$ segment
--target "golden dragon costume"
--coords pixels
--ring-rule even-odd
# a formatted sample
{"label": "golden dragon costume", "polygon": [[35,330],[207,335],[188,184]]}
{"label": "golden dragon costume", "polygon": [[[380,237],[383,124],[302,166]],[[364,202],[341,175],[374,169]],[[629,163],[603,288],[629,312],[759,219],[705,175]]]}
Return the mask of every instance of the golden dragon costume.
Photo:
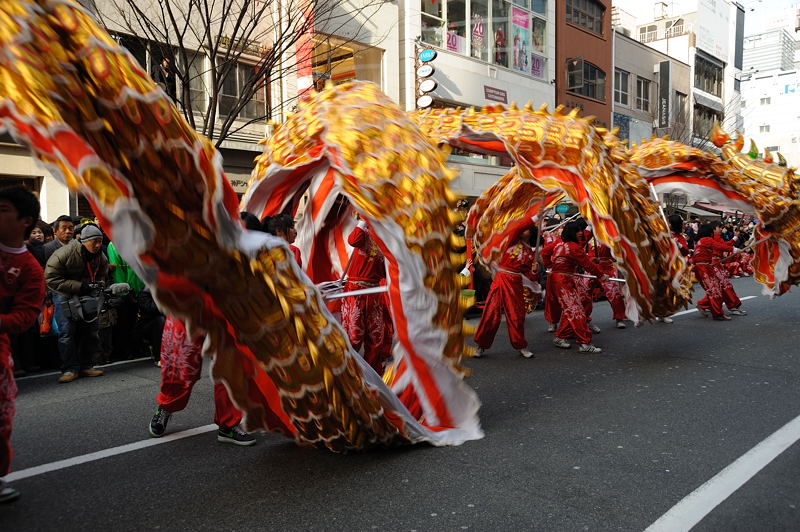
{"label": "golden dragon costume", "polygon": [[327,311],[319,292],[295,263],[284,241],[267,235],[245,232],[239,223],[237,199],[222,171],[221,159],[209,141],[192,130],[166,96],[124,49],[120,48],[80,5],[68,0],[8,0],[0,5],[0,126],[33,149],[34,155],[67,185],[87,197],[126,260],[151,288],[161,307],[186,321],[188,329],[207,333],[207,354],[214,355],[213,378],[225,383],[236,405],[244,411],[246,427],[278,431],[300,442],[339,451],[422,441],[437,445],[456,444],[482,436],[477,417],[478,398],[463,381],[455,362],[464,350],[457,276],[450,264],[449,242],[453,197],[447,185],[452,175],[444,166],[445,155],[426,142],[406,116],[373,87],[356,84],[314,95],[271,141],[265,161],[271,177],[285,176],[286,187],[325,166],[335,173],[347,195],[381,237],[395,285],[389,288],[396,317],[404,312],[408,322],[399,329],[394,372],[386,378],[392,389],[350,348],[343,331]]}
{"label": "golden dragon costume", "polygon": [[734,141],[716,123],[710,138],[720,150],[720,155],[661,138],[655,138],[632,147],[629,152],[631,162],[660,192],[682,192],[747,213],[754,213],[760,222],[755,232],[756,244],[754,248],[753,266],[756,280],[763,285],[766,294],[779,295],[800,282],[800,185],[794,170],[786,167],[786,161],[778,154],[779,164],[775,164],[770,153],[766,151],[762,159],[753,140],[748,154],[741,152],[745,141],[740,134]]}

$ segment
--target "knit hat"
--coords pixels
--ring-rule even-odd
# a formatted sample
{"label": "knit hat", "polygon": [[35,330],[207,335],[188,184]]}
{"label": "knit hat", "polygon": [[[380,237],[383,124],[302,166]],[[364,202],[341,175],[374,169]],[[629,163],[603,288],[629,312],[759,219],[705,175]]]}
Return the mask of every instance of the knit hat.
{"label": "knit hat", "polygon": [[80,232],[80,242],[86,242],[97,239],[103,239],[103,234],[99,228],[94,225],[86,225]]}

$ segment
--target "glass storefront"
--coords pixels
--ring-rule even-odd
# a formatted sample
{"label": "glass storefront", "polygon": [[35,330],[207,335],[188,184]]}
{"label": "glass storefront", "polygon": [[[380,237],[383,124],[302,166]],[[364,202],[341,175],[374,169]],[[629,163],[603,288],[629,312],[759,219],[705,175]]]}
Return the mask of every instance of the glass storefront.
{"label": "glass storefront", "polygon": [[322,89],[328,79],[336,85],[355,80],[369,81],[382,86],[382,60],[383,50],[335,37],[317,34],[314,38],[312,68],[315,85],[318,90]]}
{"label": "glass storefront", "polygon": [[422,0],[421,5],[422,40],[426,43],[456,53],[465,55],[541,79],[546,79],[547,33],[547,0]]}

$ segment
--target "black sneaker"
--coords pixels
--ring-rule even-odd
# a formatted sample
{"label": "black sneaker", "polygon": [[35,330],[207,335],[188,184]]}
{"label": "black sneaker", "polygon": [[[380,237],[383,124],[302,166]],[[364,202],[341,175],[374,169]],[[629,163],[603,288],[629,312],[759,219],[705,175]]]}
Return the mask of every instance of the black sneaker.
{"label": "black sneaker", "polygon": [[149,424],[149,432],[152,437],[160,437],[164,435],[171,414],[160,407],[158,407]]}
{"label": "black sneaker", "polygon": [[230,428],[223,427],[219,427],[217,441],[224,443],[228,443],[241,446],[250,446],[255,445],[256,439],[254,436],[241,430],[238,426]]}
{"label": "black sneaker", "polygon": [[0,503],[8,503],[16,501],[20,496],[20,492],[6,484],[4,481],[0,480]]}

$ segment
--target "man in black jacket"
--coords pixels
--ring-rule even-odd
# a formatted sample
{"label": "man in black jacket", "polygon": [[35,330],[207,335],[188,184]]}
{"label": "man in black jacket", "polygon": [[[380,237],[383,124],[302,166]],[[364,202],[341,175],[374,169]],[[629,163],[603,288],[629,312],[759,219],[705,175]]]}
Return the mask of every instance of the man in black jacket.
{"label": "man in black jacket", "polygon": [[92,367],[99,350],[99,320],[95,317],[85,316],[92,322],[70,316],[66,304],[77,296],[98,294],[98,285],[105,281],[108,271],[108,261],[101,251],[103,234],[96,226],[90,225],[82,229],[80,241],[73,241],[57,250],[48,260],[45,271],[45,279],[47,286],[53,293],[54,313],[59,329],[58,347],[62,362],[62,374],[58,380],[61,384],[71,382],[80,376],[94,377],[102,375],[103,371]]}

